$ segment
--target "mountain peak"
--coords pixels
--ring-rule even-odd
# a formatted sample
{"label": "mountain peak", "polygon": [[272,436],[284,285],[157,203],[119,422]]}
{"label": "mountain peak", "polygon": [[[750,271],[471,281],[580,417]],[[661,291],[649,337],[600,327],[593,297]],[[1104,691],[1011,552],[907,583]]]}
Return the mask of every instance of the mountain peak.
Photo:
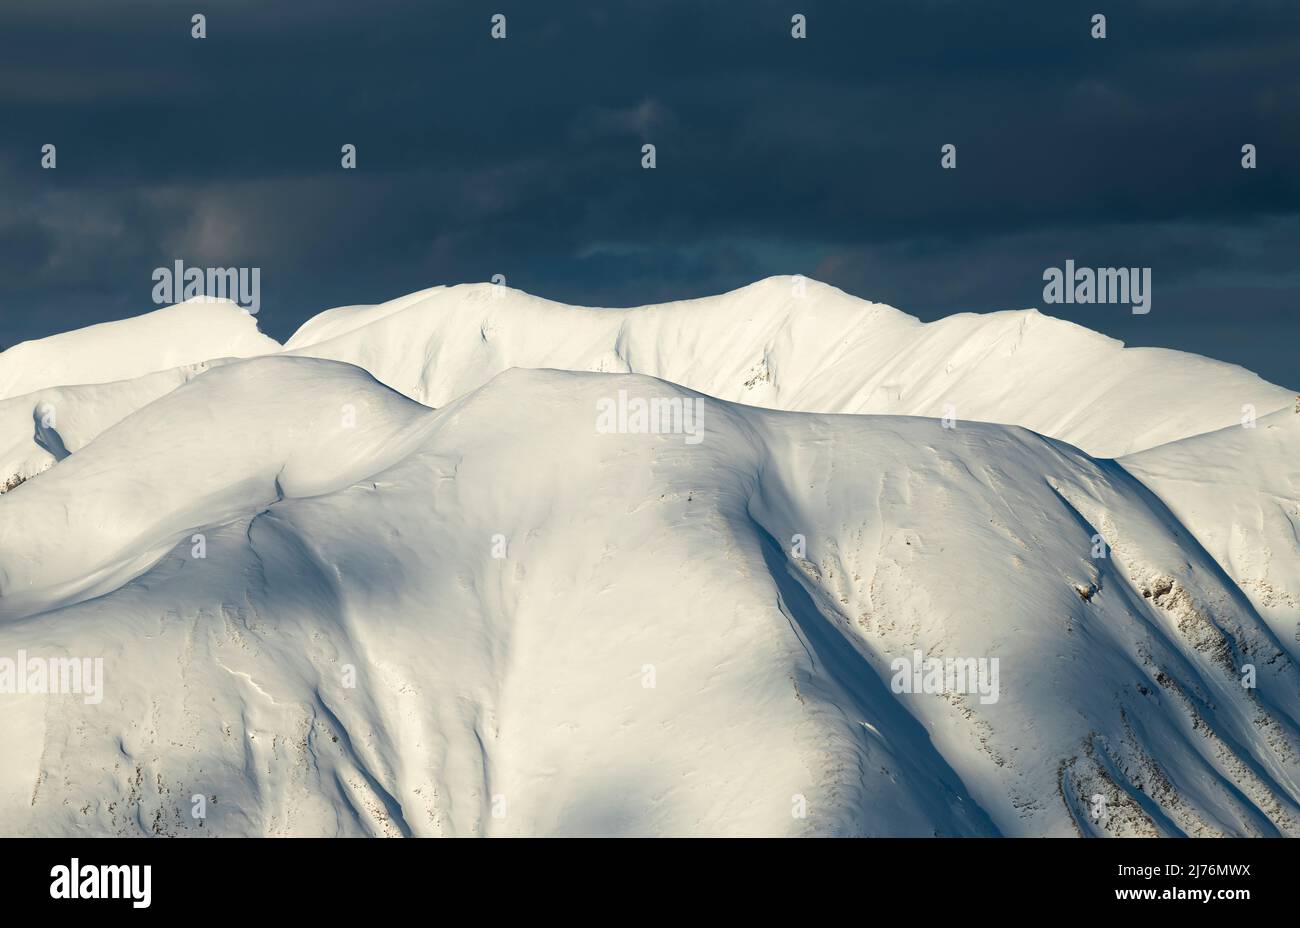
{"label": "mountain peak", "polygon": [[255,317],[228,300],[198,298],[118,321],[103,323],[18,344],[0,354],[0,398],[18,396],[51,386],[102,383],[127,379],[220,357],[250,357],[279,351],[279,343],[260,332]]}

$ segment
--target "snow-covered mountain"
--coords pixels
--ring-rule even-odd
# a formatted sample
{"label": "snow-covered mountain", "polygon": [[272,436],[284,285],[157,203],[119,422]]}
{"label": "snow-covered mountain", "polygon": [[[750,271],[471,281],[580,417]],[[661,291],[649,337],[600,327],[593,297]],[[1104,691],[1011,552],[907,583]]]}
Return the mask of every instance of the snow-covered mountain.
{"label": "snow-covered mountain", "polygon": [[1232,577],[1296,660],[1300,660],[1300,399],[1293,406],[1252,421],[1154,448],[1122,459],[1123,466],[1154,490]]}
{"label": "snow-covered mountain", "polygon": [[196,364],[213,358],[258,356],[281,350],[277,342],[259,332],[254,318],[229,301],[214,298],[193,300],[129,319],[97,325],[20,344],[0,353],[0,399],[24,395],[43,388],[119,381],[170,368]]}
{"label": "snow-covered mountain", "polygon": [[566,306],[489,284],[434,288],[381,305],[328,310],[306,323],[285,345],[290,353],[335,359],[363,366],[382,381],[425,404],[439,407],[511,367],[648,374],[723,399],[771,408],[815,412],[909,415],[1017,424],[1069,442],[1095,455],[1112,458],[1239,422],[1246,403],[1263,415],[1294,405],[1295,394],[1236,366],[1166,349],[1124,349],[1121,342],[1034,310],[950,316],[928,325],[889,306],[862,301],[826,284],[780,276],[716,297],[614,311]]}
{"label": "snow-covered mountain", "polygon": [[[102,697],[1,692],[0,834],[447,834],[1294,835],[1300,832],[1300,599],[1296,395],[1233,366],[1173,352],[1133,348],[1033,311],[959,316],[928,324],[813,282],[779,277],[716,298],[628,310],[575,309],[492,286],[437,288],[382,305],[325,311],[279,349],[254,339],[214,340],[211,358],[171,353],[172,329],[135,319],[129,378],[107,383],[94,365],[0,402],[0,462],[17,486],[0,497],[0,655],[102,659]],[[0,354],[0,372],[40,362],[49,340]],[[197,329],[229,307],[190,306]],[[1237,426],[1245,403],[1260,411],[1254,429]]]}

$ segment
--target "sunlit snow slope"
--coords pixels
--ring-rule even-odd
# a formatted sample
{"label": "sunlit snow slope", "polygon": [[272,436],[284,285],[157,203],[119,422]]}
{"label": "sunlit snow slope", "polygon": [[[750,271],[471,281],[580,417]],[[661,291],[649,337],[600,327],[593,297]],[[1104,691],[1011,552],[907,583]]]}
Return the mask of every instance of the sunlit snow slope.
{"label": "sunlit snow slope", "polygon": [[[1292,395],[1236,368],[1170,352],[1138,351],[1033,312],[964,316],[929,325],[816,285],[787,299],[788,278],[695,304],[621,311],[574,310],[492,287],[432,290],[389,304],[322,313],[279,356],[186,365],[108,384],[79,374],[0,404],[0,450],[32,473],[0,498],[0,654],[103,658],[103,702],[67,695],[0,693],[0,834],[1296,835],[1300,830],[1300,685],[1285,607],[1246,581],[1293,592],[1284,535],[1294,488]],[[998,660],[996,694],[897,692],[891,661],[925,657]],[[599,410],[621,396],[698,409],[698,435],[602,430]],[[1098,454],[1174,441],[1115,463],[1015,425],[1030,417]],[[1061,365],[1094,351],[1092,415]],[[879,403],[905,415],[827,415],[757,406],[856,411]],[[1256,430],[1221,429],[1249,401],[1262,410]],[[766,348],[766,375],[745,386],[755,346]],[[884,383],[906,384],[887,401],[874,399]]]}
{"label": "sunlit snow slope", "polygon": [[167,307],[130,319],[98,325],[17,345],[0,353],[0,398],[16,397],[51,386],[103,383],[137,377],[149,373],[223,357],[251,357],[278,351],[280,345],[259,332],[254,317],[229,301],[199,299]]}
{"label": "sunlit snow slope", "polygon": [[1114,457],[1236,423],[1248,402],[1263,415],[1294,403],[1294,394],[1236,366],[1166,349],[1123,348],[1121,342],[1033,310],[955,315],[927,324],[886,305],[866,302],[816,281],[780,276],[716,297],[622,310],[570,307],[490,284],[435,288],[376,306],[343,308],[322,313],[304,325],[285,346],[292,352],[341,360],[365,367],[385,383],[429,405],[440,406],[511,367],[643,373],[747,405],[813,412],[901,414],[1018,424],[1069,442],[1097,456]]}
{"label": "sunlit snow slope", "polygon": [[1300,660],[1300,396],[1295,405],[1254,421],[1155,448],[1123,459],[1123,465],[1156,491],[1239,585],[1296,660]]}

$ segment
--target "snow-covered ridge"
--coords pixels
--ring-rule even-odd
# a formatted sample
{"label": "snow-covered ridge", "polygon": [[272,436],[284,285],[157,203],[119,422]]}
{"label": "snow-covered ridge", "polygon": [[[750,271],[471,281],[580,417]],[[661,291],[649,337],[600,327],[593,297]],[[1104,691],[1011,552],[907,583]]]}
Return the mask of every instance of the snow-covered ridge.
{"label": "snow-covered ridge", "polygon": [[[400,456],[409,444],[406,434],[424,407],[379,385],[363,369],[321,360],[267,357],[250,367],[247,361],[220,366],[176,388],[102,434],[48,472],[5,495],[5,520],[0,525],[0,620],[42,611],[120,587],[184,538],[194,525],[224,523],[283,499],[338,491]],[[60,511],[60,520],[33,532],[53,506]],[[335,383],[335,402],[322,392],[324,382]]]}
{"label": "snow-covered ridge", "polygon": [[[1163,506],[1121,468],[1021,429],[903,417],[818,416],[730,405],[645,376],[511,370],[435,412],[396,395],[353,366],[305,358],[262,358],[220,366],[134,413],[47,473],[0,499],[0,603],[27,621],[0,623],[0,653],[104,655],[105,700],[8,697],[0,734],[14,749],[0,774],[0,831],[55,834],[1294,834],[1300,831],[1300,675],[1247,601]],[[998,657],[1001,669],[998,699],[893,692],[891,662],[918,651],[940,657]],[[592,426],[601,401],[617,395],[704,402],[705,440],[692,446],[680,434],[601,433]],[[194,792],[219,797],[201,828],[187,813]],[[1101,792],[1111,804],[1105,825],[1089,819],[1090,797]],[[1246,662],[1258,667],[1258,689],[1242,690],[1237,676]],[[1112,558],[1089,557],[1096,530],[1112,542]]]}
{"label": "snow-covered ridge", "polygon": [[123,320],[99,324],[42,339],[20,343],[0,353],[0,399],[24,395],[48,387],[109,383],[224,357],[254,357],[280,350],[279,343],[258,331],[255,318],[230,301],[196,299]]}
{"label": "snow-covered ridge", "polygon": [[[1262,416],[1291,405],[1295,394],[1234,365],[1163,349],[1136,349],[1077,325],[1029,310],[955,315],[927,324],[884,304],[870,303],[815,281],[777,276],[719,296],[627,309],[603,309],[568,306],[491,284],[435,287],[381,304],[328,309],[305,323],[283,348],[257,331],[255,319],[232,303],[198,301],[21,345],[0,354],[0,397],[20,397],[34,408],[43,388],[117,381],[219,358],[256,356],[276,352],[346,361],[365,368],[387,385],[429,406],[443,405],[512,367],[648,374],[717,397],[751,405],[811,412],[898,414],[1018,424],[1074,444],[1097,456],[1114,457],[1232,425],[1248,404]],[[0,421],[0,448],[24,441]]]}
{"label": "snow-covered ridge", "polygon": [[[1032,311],[957,316],[930,324],[814,283],[778,277],[716,298],[623,310],[566,307],[493,286],[438,287],[381,305],[322,312],[281,349],[217,305],[187,307],[214,356],[170,365],[175,319],[156,313],[130,322],[136,351],[105,367],[94,346],[126,344],[85,329],[0,358],[0,370],[42,385],[0,401],[0,468],[22,479],[0,496],[0,660],[21,654],[103,659],[103,701],[6,690],[0,666],[0,834],[724,834],[1295,835],[1300,833],[1300,674],[1292,635],[1300,564],[1300,412],[1293,395],[1235,367],[1175,352],[1136,349]],[[998,664],[992,693],[900,692],[893,664],[916,656]],[[22,363],[71,345],[58,384],[24,374]],[[653,402],[666,418],[602,420],[603,410],[632,401]],[[217,796],[205,821],[189,817],[190,795]],[[702,433],[672,429],[672,410],[690,409]],[[1239,427],[1244,404],[1260,412],[1254,429]]]}
{"label": "snow-covered ridge", "polygon": [[1284,409],[1250,422],[1154,448],[1122,459],[1122,465],[1154,490],[1234,579],[1295,658],[1300,661],[1300,397],[1293,408]]}
{"label": "snow-covered ridge", "polygon": [[24,396],[0,399],[0,493],[6,492],[22,482],[45,471],[66,453],[74,453],[112,425],[202,373],[226,361],[214,360],[164,370],[127,380],[101,384],[86,384],[45,388]]}
{"label": "snow-covered ridge", "polygon": [[1033,310],[955,315],[927,324],[891,307],[862,300],[815,281],[778,276],[716,297],[620,310],[566,306],[490,284],[435,288],[377,306],[326,311],[308,322],[286,344],[287,352],[346,361],[366,368],[391,387],[436,407],[513,367],[648,374],[713,396],[751,405],[810,412],[899,414],[1016,424],[1068,441],[1100,457],[1115,457],[1236,423],[1247,403],[1263,415],[1291,404],[1295,395],[1237,366],[1165,349],[1123,348],[1120,342]]}

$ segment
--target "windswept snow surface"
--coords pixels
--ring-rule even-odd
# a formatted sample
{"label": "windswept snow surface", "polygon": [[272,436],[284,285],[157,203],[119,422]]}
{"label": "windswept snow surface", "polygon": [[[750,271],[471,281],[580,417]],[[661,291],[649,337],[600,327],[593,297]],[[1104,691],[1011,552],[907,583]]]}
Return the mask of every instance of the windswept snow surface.
{"label": "windswept snow surface", "polygon": [[[0,691],[0,834],[244,835],[1294,835],[1300,832],[1300,685],[1286,604],[1250,580],[1293,596],[1295,468],[1293,396],[1238,368],[1171,352],[1138,351],[1033,312],[960,317],[929,325],[809,282],[802,297],[779,279],[707,301],[613,312],[562,307],[498,288],[434,289],[381,306],[334,309],[307,323],[280,355],[215,363],[187,362],[138,378],[98,384],[83,371],[0,404],[0,452],[30,478],[0,496],[0,657],[103,659],[102,695]],[[899,692],[896,664],[917,655],[997,668],[962,691]],[[1249,401],[1262,411],[1255,430],[1224,428]],[[1116,463],[1073,446],[1118,450],[1150,448]],[[653,401],[654,420],[606,415]]]}
{"label": "windswept snow surface", "polygon": [[1215,432],[1164,445],[1123,459],[1123,465],[1162,497],[1186,527],[1190,529],[1249,598],[1295,659],[1300,661],[1300,399],[1293,407]]}
{"label": "windswept snow surface", "polygon": [[436,288],[373,307],[349,307],[325,312],[306,323],[285,345],[289,352],[341,360],[364,367],[385,383],[428,405],[441,406],[511,367],[648,374],[717,397],[751,405],[810,412],[899,414],[1017,424],[1071,443],[1099,457],[1114,457],[1237,423],[1247,402],[1264,415],[1294,403],[1294,394],[1236,366],[1166,349],[1124,348],[1120,342],[1033,310],[954,315],[928,324],[891,307],[862,300],[815,281],[778,276],[716,297],[622,310],[570,307],[490,284]]}
{"label": "windswept snow surface", "polygon": [[78,450],[110,426],[201,373],[225,362],[214,360],[174,368],[127,380],[101,384],[86,384],[45,388],[23,396],[0,399],[0,493],[46,470],[62,457],[55,449],[60,448],[69,453]]}
{"label": "windswept snow surface", "polygon": [[126,320],[97,325],[20,344],[0,353],[0,399],[19,396],[48,387],[117,381],[222,357],[252,357],[279,351],[279,343],[259,332],[254,318],[235,304],[224,300],[199,298]]}

